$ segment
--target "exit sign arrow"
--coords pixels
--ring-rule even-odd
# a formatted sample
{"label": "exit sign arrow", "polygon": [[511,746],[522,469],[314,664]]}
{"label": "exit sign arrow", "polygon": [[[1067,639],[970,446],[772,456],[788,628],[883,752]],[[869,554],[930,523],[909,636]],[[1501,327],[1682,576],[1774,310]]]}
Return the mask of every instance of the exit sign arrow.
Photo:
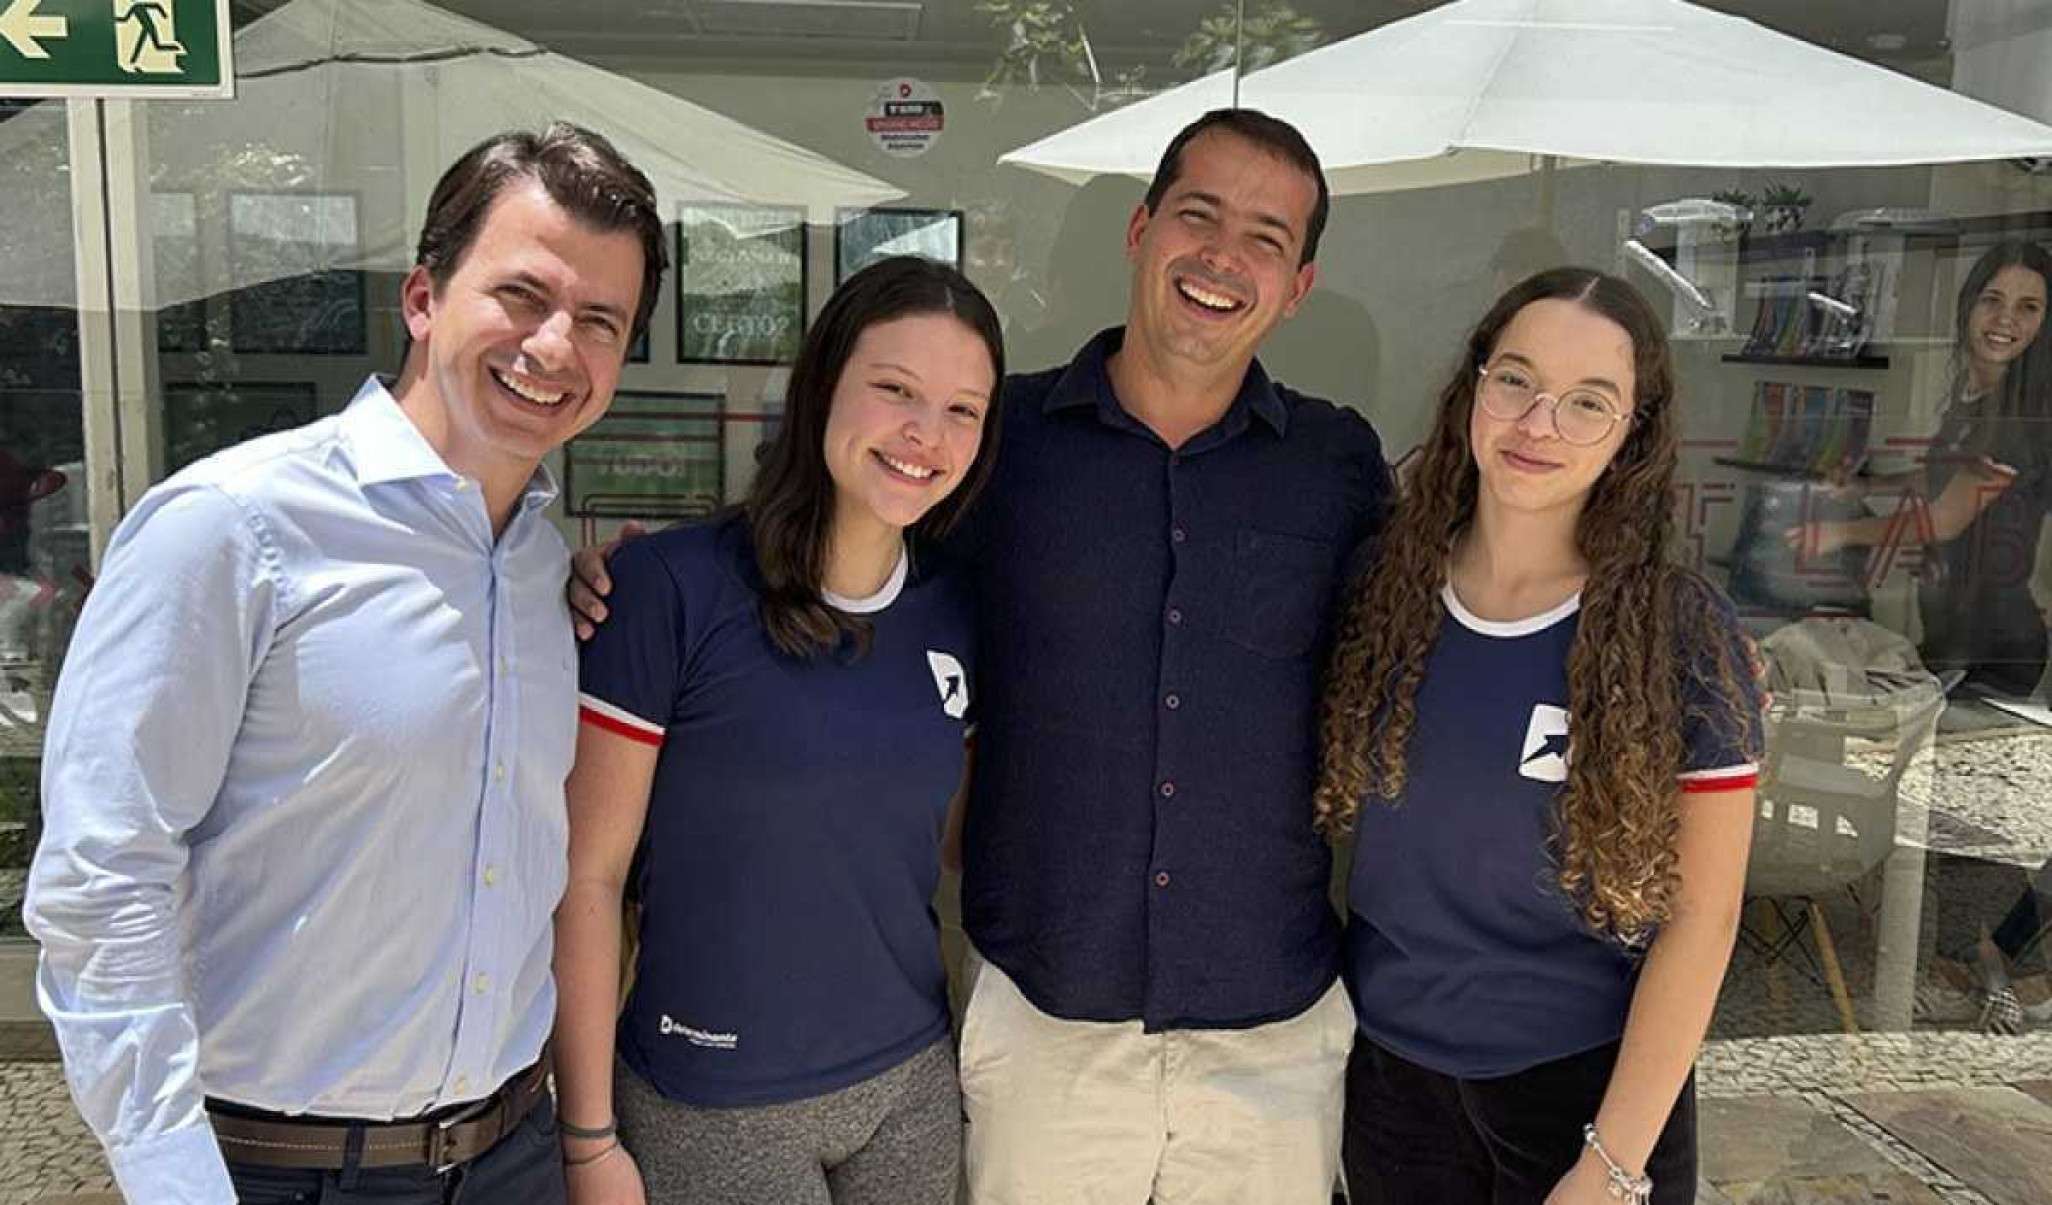
{"label": "exit sign arrow", "polygon": [[0,38],[11,44],[15,51],[27,59],[49,59],[49,53],[38,39],[60,39],[68,36],[67,18],[37,13],[42,0],[6,0],[6,6],[0,13]]}

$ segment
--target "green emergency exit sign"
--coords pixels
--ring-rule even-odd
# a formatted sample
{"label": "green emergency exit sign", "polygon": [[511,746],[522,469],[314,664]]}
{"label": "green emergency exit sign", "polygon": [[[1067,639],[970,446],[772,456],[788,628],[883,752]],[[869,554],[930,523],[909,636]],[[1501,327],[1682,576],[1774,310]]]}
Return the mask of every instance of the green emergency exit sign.
{"label": "green emergency exit sign", "polygon": [[229,0],[0,0],[0,97],[231,97],[233,93]]}

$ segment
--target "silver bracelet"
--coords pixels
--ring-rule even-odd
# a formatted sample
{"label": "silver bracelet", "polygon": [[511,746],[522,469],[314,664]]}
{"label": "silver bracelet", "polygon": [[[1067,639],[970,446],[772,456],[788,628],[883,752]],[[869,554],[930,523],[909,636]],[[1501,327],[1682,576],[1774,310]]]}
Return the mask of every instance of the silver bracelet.
{"label": "silver bracelet", "polygon": [[1629,1202],[1633,1205],[1648,1205],[1653,1187],[1652,1179],[1643,1173],[1634,1175],[1617,1163],[1607,1150],[1593,1122],[1583,1126],[1583,1145],[1597,1156],[1605,1166],[1607,1174],[1606,1192],[1613,1200]]}

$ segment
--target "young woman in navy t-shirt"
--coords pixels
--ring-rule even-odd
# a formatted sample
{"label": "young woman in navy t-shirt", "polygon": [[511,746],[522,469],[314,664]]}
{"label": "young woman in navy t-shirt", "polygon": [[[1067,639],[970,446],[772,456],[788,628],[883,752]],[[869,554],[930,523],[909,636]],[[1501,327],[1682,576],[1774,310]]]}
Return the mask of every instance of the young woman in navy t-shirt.
{"label": "young woman in navy t-shirt", "polygon": [[[570,874],[557,922],[558,1021],[555,1054],[570,1201],[576,1204],[831,1202],[835,1205],[945,1205],[953,1200],[960,1160],[961,1114],[935,914],[941,840],[963,777],[973,657],[969,598],[930,556],[930,542],[956,520],[992,471],[1003,363],[999,323],[987,300],[952,267],[901,257],[862,270],[837,289],[806,338],[791,376],[784,421],[740,511],[631,541],[611,559],[610,617],[583,651],[580,745],[569,784]],[[631,870],[642,912],[632,991],[620,1007],[621,902]]]}
{"label": "young woman in navy t-shirt", "polygon": [[1669,352],[1657,318],[1626,282],[1590,270],[1561,268],[1530,277],[1500,298],[1472,334],[1370,573],[1346,604],[1326,698],[1317,820],[1329,834],[1357,827],[1346,963],[1360,1030],[1349,1070],[1344,1164],[1354,1204],[1691,1202],[1696,1188],[1692,1068],[1734,942],[1751,827],[1761,719],[1748,648],[1726,600],[1698,576],[1673,564],[1671,509],[1679,436]]}

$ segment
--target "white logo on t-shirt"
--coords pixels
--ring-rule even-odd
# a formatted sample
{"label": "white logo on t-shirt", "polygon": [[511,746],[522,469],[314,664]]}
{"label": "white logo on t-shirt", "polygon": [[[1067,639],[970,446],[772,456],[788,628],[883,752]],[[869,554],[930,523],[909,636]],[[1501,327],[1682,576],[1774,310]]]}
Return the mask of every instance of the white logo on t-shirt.
{"label": "white logo on t-shirt", "polygon": [[958,659],[948,653],[928,650],[927,657],[941,700],[944,712],[951,718],[963,719],[969,704],[969,698],[966,672]]}
{"label": "white logo on t-shirt", "polygon": [[1567,776],[1568,736],[1569,715],[1565,709],[1551,704],[1540,703],[1533,706],[1518,768],[1522,776],[1538,781],[1554,783],[1564,782]]}
{"label": "white logo on t-shirt", "polygon": [[664,1036],[682,1036],[693,1045],[720,1050],[735,1050],[738,1046],[738,1034],[707,1031],[676,1021],[667,1014],[661,1014],[659,1021],[659,1032]]}

